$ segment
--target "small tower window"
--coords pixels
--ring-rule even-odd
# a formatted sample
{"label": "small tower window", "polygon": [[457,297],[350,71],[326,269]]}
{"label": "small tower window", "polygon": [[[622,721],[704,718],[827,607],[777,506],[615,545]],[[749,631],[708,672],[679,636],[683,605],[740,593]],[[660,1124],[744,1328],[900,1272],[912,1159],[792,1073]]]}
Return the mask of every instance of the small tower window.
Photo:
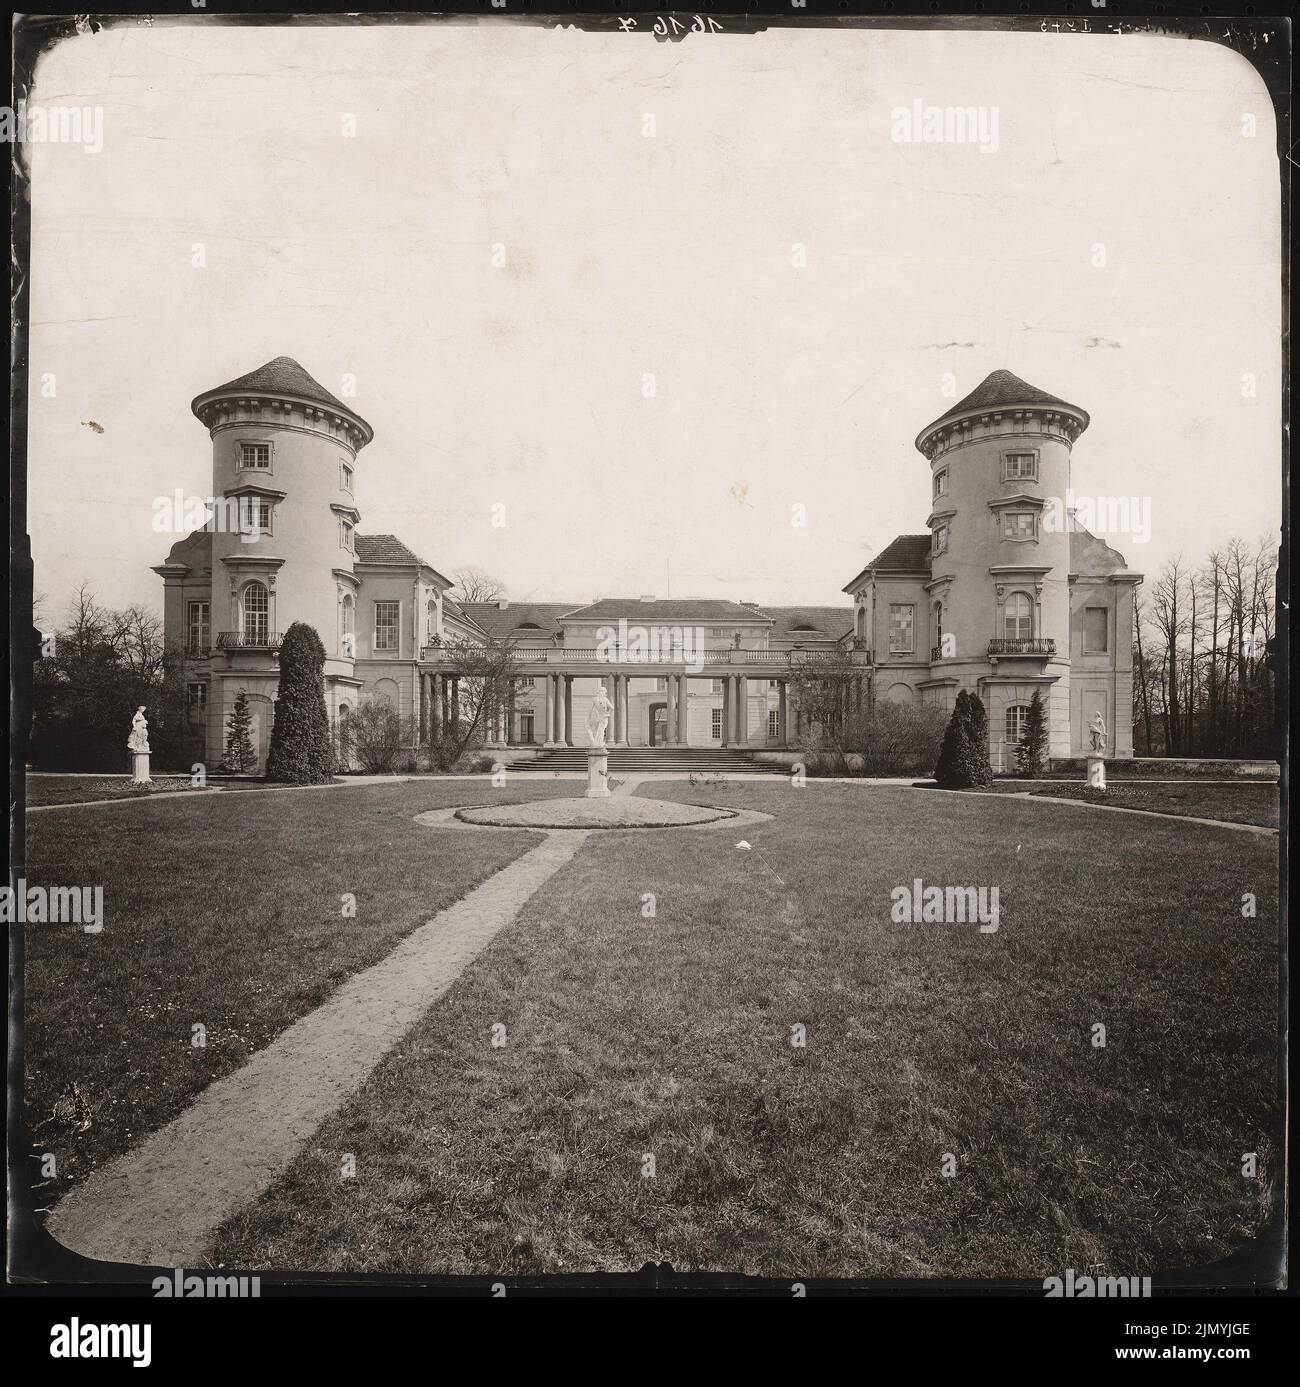
{"label": "small tower window", "polygon": [[946,552],[948,545],[949,527],[946,522],[935,526],[933,533],[932,548],[933,555],[939,555]]}
{"label": "small tower window", "polygon": [[245,469],[268,470],[271,464],[271,445],[266,442],[240,442],[240,467]]}
{"label": "small tower window", "polygon": [[1004,538],[1023,541],[1036,539],[1036,514],[1031,511],[1005,511],[1002,518],[1002,533]]}
{"label": "small tower window", "polygon": [[1027,480],[1036,480],[1037,474],[1037,453],[1007,453],[1004,458],[1004,480],[1020,479]]}
{"label": "small tower window", "polygon": [[353,490],[353,477],[354,469],[348,463],[340,461],[340,486],[342,490],[351,494]]}
{"label": "small tower window", "polygon": [[354,528],[350,522],[341,519],[339,523],[339,537],[340,547],[350,552],[354,551]]}
{"label": "small tower window", "polygon": [[935,472],[933,479],[933,495],[936,500],[947,493],[948,477],[947,467]]}

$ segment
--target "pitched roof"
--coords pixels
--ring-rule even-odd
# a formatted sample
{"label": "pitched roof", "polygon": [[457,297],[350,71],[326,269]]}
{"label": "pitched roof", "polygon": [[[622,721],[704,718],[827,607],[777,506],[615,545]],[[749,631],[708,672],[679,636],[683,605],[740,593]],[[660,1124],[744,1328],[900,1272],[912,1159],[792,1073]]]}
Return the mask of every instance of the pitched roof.
{"label": "pitched roof", "polygon": [[1060,406],[1081,415],[1086,428],[1089,417],[1081,408],[1027,383],[1008,370],[998,369],[989,374],[974,390],[924,429],[921,438],[941,424],[960,415],[976,411],[1008,408],[1017,405]]}
{"label": "pitched roof", "polygon": [[649,623],[704,619],[733,622],[767,623],[771,619],[758,607],[720,599],[667,599],[653,600],[622,598],[603,598],[589,605],[567,610],[564,614],[568,619],[582,621],[629,619],[635,618]]}
{"label": "pitched roof", "polygon": [[286,394],[328,405],[351,414],[353,410],[335,397],[322,386],[295,360],[287,356],[279,356],[257,368],[222,385],[202,392],[198,398],[219,394],[242,392],[258,392]]}
{"label": "pitched roof", "polygon": [[367,535],[355,534],[354,539],[356,560],[360,563],[371,564],[386,564],[431,567],[393,535]]}
{"label": "pitched roof", "polygon": [[[495,602],[459,603],[460,609],[495,639],[505,639],[515,634],[524,639],[549,639],[560,624],[560,619],[572,608],[570,603],[511,602],[504,609]],[[531,624],[540,629],[519,631],[519,627]]]}
{"label": "pitched roof", "polygon": [[823,639],[837,640],[851,633],[853,626],[853,607],[798,606],[794,607],[764,607],[764,612],[772,617],[774,624],[770,633],[772,639],[810,640]]}

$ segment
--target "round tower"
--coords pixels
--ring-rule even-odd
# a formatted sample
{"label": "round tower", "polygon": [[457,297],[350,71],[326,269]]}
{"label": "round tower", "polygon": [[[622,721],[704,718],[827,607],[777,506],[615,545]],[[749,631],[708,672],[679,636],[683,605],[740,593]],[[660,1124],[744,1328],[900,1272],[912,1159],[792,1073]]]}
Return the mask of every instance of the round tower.
{"label": "round tower", "polygon": [[197,396],[190,406],[213,440],[212,495],[214,502],[211,611],[214,650],[213,687],[210,697],[210,742],[219,743],[221,722],[241,685],[257,701],[269,736],[269,714],[279,679],[276,655],[280,638],[294,620],[315,627],[325,648],[327,693],[339,678],[353,682],[356,620],[355,534],[360,518],[355,499],[357,454],[374,436],[368,423],[324,388],[290,357],[279,357],[249,373]]}
{"label": "round tower", "polygon": [[1070,556],[1069,489],[1072,444],[1089,423],[1087,412],[1023,381],[1007,370],[998,370],[918,436],[915,444],[931,468],[931,580],[928,590],[932,677],[946,677],[979,693],[988,707],[992,747],[1005,738],[1004,709],[1026,703],[1037,686],[1049,707],[1049,740],[1053,756],[1069,753]]}

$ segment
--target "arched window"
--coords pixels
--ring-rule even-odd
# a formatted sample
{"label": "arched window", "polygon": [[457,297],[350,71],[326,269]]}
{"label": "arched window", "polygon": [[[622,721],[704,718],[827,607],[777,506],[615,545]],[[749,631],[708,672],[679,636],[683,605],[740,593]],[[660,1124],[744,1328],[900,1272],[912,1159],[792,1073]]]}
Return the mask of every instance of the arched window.
{"label": "arched window", "polygon": [[1023,740],[1024,732],[1029,710],[1028,705],[1020,704],[1007,706],[1005,714],[1005,737],[1008,744],[1019,745]]}
{"label": "arched window", "polygon": [[340,643],[342,651],[345,656],[352,656],[355,651],[355,602],[352,594],[348,593],[343,596],[340,606]]}
{"label": "arched window", "polygon": [[866,609],[864,605],[858,605],[856,612],[856,627],[855,634],[860,639],[865,638]]}
{"label": "arched window", "polygon": [[426,630],[425,645],[434,645],[437,634],[437,602],[431,599],[426,604]]}
{"label": "arched window", "polygon": [[250,644],[263,645],[267,644],[269,633],[269,599],[267,587],[259,581],[254,580],[247,584],[243,591],[243,615],[242,630],[245,641]]}
{"label": "arched window", "polygon": [[1028,596],[1024,593],[1017,592],[1010,595],[1006,602],[1004,612],[1004,636],[1010,640],[1030,639],[1033,634],[1033,625],[1032,604]]}

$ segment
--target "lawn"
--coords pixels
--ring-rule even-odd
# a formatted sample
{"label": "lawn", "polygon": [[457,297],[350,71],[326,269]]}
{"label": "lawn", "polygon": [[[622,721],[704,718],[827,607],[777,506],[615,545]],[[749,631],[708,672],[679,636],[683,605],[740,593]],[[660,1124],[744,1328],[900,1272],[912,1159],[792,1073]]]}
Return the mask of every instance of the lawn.
{"label": "lawn", "polygon": [[[209,1252],[214,1261],[241,1268],[511,1275],[638,1268],[647,1262],[766,1275],[903,1277],[1153,1273],[1222,1259],[1255,1233],[1272,1206],[1278,1168],[1276,841],[1238,832],[1050,805],[877,787],[651,784],[648,796],[758,808],[777,817],[743,832],[756,851],[739,851],[729,830],[594,835],[392,1053],[262,1198],[222,1227]],[[890,922],[891,888],[926,884],[999,886],[1000,928]],[[1242,1178],[1241,1153],[1259,1152],[1260,1178]],[[1242,919],[1244,891],[1257,893],[1258,917]],[[355,1155],[356,1176],[340,1178],[342,1154]]]}
{"label": "lawn", "polygon": [[[327,997],[349,974],[384,957],[402,937],[539,840],[530,833],[469,834],[450,852],[445,837],[413,823],[413,814],[433,807],[547,797],[564,792],[562,782],[493,788],[487,781],[454,781],[195,797],[44,812],[27,818],[27,884],[104,885],[104,932],[89,936],[77,925],[32,925],[25,931],[26,1113],[34,1150],[56,1155],[58,1177],[40,1190],[42,1204],[176,1115],[212,1080],[226,1073]],[[344,892],[356,895],[356,917],[342,917]],[[195,1025],[206,1028],[204,1047],[192,1045]]]}
{"label": "lawn", "polygon": [[996,793],[1059,797],[1114,807],[1141,809],[1182,816],[1208,818],[1278,828],[1280,809],[1280,789],[1277,783],[1210,783],[1189,781],[1165,784],[1150,784],[1109,781],[1107,791],[1093,790],[1081,782],[997,780],[986,789]]}

